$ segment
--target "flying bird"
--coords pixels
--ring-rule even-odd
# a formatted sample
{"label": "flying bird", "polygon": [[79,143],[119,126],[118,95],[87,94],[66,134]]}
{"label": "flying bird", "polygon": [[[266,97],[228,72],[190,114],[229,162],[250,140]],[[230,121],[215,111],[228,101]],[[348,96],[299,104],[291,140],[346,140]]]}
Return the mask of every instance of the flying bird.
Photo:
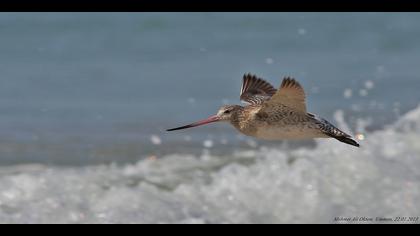
{"label": "flying bird", "polygon": [[325,138],[334,138],[341,142],[358,147],[359,145],[352,137],[339,129],[326,120],[314,114],[307,112],[306,105],[306,96],[303,87],[294,78],[288,77],[284,78],[279,89],[275,89],[271,84],[260,78],[251,74],[245,74],[243,77],[243,82],[240,95],[240,100],[248,104],[246,106],[234,105],[225,105],[220,108],[217,114],[206,119],[184,126],[166,130],[172,131],[190,128],[215,122],[223,121],[228,122],[232,125],[240,132],[246,135],[262,139],[269,140]]}

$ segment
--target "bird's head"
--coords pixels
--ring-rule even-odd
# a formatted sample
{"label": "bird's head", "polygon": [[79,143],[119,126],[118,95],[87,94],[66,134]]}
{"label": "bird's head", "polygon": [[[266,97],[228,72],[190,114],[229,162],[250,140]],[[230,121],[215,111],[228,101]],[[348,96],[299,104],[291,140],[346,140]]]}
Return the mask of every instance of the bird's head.
{"label": "bird's head", "polygon": [[236,105],[224,105],[226,106],[222,106],[218,111],[216,115],[219,119],[219,121],[230,121],[232,118],[233,114],[237,111],[240,106]]}

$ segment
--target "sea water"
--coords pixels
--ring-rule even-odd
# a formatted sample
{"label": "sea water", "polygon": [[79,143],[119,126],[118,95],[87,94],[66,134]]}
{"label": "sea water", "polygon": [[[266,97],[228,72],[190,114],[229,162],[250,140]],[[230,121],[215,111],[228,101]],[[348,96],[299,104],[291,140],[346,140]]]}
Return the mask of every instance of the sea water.
{"label": "sea water", "polygon": [[[348,219],[358,218],[362,222],[399,217],[420,217],[420,140],[419,75],[420,47],[418,43],[420,14],[414,13],[0,13],[0,131],[0,223],[7,223],[336,223],[348,223]],[[294,76],[304,87],[307,94],[308,110],[321,116],[358,138],[362,148],[357,148],[329,139],[302,141],[265,142],[240,135],[227,124],[213,124],[206,127],[167,133],[165,129],[187,124],[214,114],[220,105],[239,104],[239,90],[243,73],[254,73],[278,87],[283,76]]]}

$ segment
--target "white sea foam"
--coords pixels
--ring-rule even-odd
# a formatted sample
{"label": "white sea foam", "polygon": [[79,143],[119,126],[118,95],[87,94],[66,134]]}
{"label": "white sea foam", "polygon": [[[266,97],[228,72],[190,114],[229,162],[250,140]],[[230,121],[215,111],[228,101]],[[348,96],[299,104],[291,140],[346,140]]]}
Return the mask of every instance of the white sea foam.
{"label": "white sea foam", "polygon": [[343,95],[346,99],[347,99],[351,98],[353,93],[351,89],[348,88],[344,90]]}
{"label": "white sea foam", "polygon": [[274,63],[274,60],[271,58],[266,58],[265,60],[266,64],[269,64],[270,65]]}
{"label": "white sea foam", "polygon": [[359,95],[362,97],[364,97],[368,95],[368,91],[365,89],[360,89],[359,91]]}
{"label": "white sea foam", "polygon": [[203,145],[205,148],[209,148],[213,147],[213,141],[211,140],[205,140],[204,142],[203,140]]}
{"label": "white sea foam", "polygon": [[[242,151],[228,157],[213,156],[207,152],[200,156],[174,154],[159,158],[150,158],[131,165],[122,166],[110,165],[76,168],[65,168],[34,166],[19,166],[0,169],[0,222],[37,223],[67,223],[244,223],[334,223],[334,217],[377,217],[420,216],[420,187],[420,107],[403,116],[398,121],[382,130],[366,134],[365,140],[361,141],[361,149],[327,139],[318,140],[316,148],[302,148],[291,150],[272,149],[261,147],[252,151]],[[340,120],[342,113],[338,111],[335,116]]]}
{"label": "white sea foam", "polygon": [[365,88],[369,90],[373,88],[374,86],[374,82],[372,80],[369,80],[365,81]]}
{"label": "white sea foam", "polygon": [[160,145],[162,142],[160,137],[156,135],[152,135],[150,138],[150,141],[155,145]]}

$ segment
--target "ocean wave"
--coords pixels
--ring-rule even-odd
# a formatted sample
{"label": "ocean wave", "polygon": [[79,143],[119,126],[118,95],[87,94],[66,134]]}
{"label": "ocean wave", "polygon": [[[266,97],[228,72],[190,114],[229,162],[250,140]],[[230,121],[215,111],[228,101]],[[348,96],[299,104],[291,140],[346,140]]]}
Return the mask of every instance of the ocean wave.
{"label": "ocean wave", "polygon": [[[0,168],[0,222],[5,223],[347,223],[334,220],[338,217],[391,218],[401,216],[420,216],[420,132],[420,106],[403,116],[394,123],[380,130],[365,134],[365,140],[361,141],[360,149],[331,140],[319,139],[315,148],[303,147],[295,149],[286,149],[261,147],[255,150],[240,151],[228,156],[219,156],[206,152],[201,155],[174,154],[157,158],[153,157],[128,165],[106,165],[75,168],[65,168],[36,165],[6,167]],[[336,113],[339,126],[346,125],[340,121],[341,113]]]}

